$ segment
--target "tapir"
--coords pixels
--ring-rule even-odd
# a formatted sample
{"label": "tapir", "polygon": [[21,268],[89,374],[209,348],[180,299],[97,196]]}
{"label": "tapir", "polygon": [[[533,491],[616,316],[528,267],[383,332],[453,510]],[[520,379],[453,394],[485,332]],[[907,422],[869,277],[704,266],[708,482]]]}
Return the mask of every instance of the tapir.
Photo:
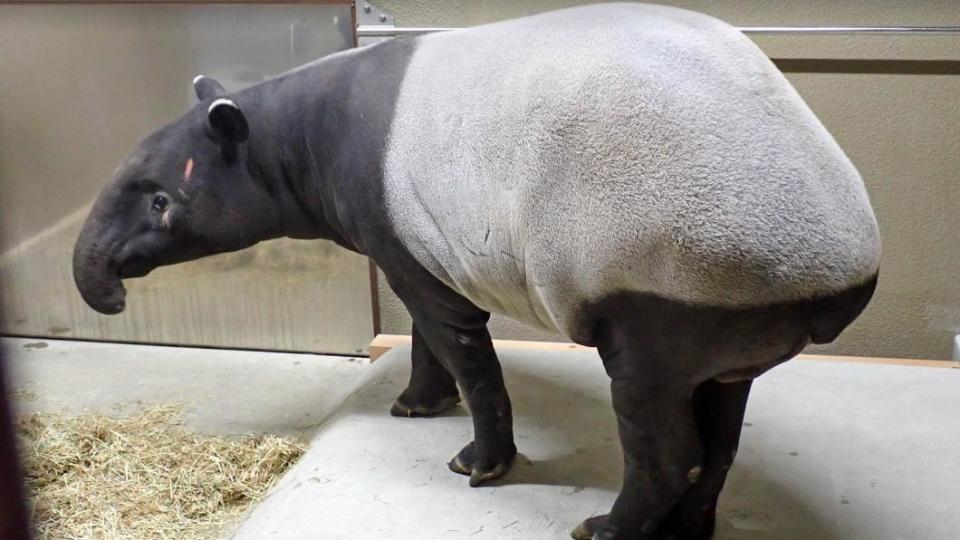
{"label": "tapir", "polygon": [[234,93],[203,75],[193,81],[198,104],[142,141],[99,195],[76,243],[72,269],[84,300],[99,313],[119,313],[126,303],[122,279],[144,276],[156,267],[240,249],[271,238],[325,239],[372,258],[413,317],[411,379],[390,410],[396,416],[431,416],[457,405],[462,394],[471,413],[475,437],[448,464],[475,486],[505,474],[516,454],[511,405],[487,325],[491,313],[503,314],[597,349],[608,377],[624,458],[622,488],[608,514],[588,518],[572,531],[575,539],[710,538],[719,494],[736,452],[751,381],[811,344],[830,342],[863,311],[877,285],[880,251],[878,227],[861,177],[839,146],[772,62],[740,31],[712,17],[676,8],[638,4],[613,4],[573,8],[461,30],[398,39],[334,54]]}

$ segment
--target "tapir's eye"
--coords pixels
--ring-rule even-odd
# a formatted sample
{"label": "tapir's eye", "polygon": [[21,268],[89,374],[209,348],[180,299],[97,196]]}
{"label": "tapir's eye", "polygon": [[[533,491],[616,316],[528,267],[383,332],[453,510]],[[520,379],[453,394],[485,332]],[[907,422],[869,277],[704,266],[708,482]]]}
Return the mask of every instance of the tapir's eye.
{"label": "tapir's eye", "polygon": [[166,196],[157,193],[152,202],[151,208],[156,211],[161,212],[165,210],[168,204],[168,200]]}

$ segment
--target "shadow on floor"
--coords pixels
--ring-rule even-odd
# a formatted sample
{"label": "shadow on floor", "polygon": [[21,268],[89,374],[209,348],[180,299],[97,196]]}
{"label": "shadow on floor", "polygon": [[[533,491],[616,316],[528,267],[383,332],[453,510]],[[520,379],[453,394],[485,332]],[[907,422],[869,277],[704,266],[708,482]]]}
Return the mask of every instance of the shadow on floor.
{"label": "shadow on floor", "polygon": [[773,481],[748,465],[735,464],[729,475],[724,491],[721,495],[714,540],[839,540],[843,537],[834,530],[834,526],[810,508],[791,491],[789,487]]}
{"label": "shadow on floor", "polygon": [[[571,495],[585,489],[597,489],[610,492],[611,500],[619,490],[623,466],[616,424],[605,377],[586,376],[505,361],[504,375],[511,398],[515,420],[515,437],[520,454],[510,472],[502,478],[488,484],[489,488],[523,484],[569,486]],[[815,538],[819,540],[839,540],[839,536],[785,486],[777,483],[744,465],[735,465],[721,500],[716,540],[797,540]],[[383,375],[370,381],[344,406],[353,414],[386,416],[394,399],[406,386],[409,374],[407,356],[389,358]],[[468,409],[463,404],[440,416],[458,418],[469,428]],[[433,419],[398,419],[398,422],[431,422]],[[595,368],[602,371],[598,361]]]}

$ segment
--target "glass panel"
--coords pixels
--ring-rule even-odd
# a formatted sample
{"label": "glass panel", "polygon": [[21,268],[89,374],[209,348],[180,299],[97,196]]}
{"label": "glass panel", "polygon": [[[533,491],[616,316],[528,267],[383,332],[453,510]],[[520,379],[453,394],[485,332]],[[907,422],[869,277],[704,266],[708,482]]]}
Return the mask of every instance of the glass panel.
{"label": "glass panel", "polygon": [[5,316],[2,333],[44,336],[326,352],[353,354],[364,350],[373,333],[367,260],[324,242],[271,241],[246,251],[160,269],[144,279],[128,281],[129,301],[126,313],[110,317],[99,315],[84,305],[72,282],[71,265],[72,247],[92,200],[120,162],[146,134],[183,113],[195,101],[190,82],[198,72],[217,78],[230,90],[236,90],[325,55],[352,46],[351,12],[348,5],[1,5],[0,10],[0,192],[0,292]]}

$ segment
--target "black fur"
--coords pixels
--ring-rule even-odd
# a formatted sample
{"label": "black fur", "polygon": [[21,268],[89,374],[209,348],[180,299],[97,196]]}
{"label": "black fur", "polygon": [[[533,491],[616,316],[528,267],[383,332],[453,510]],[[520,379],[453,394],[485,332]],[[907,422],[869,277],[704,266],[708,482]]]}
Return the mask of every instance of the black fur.
{"label": "black fur", "polygon": [[578,538],[651,538],[706,539],[712,536],[717,499],[736,450],[751,379],[796,355],[809,342],[823,343],[833,339],[860,314],[869,301],[877,284],[876,276],[868,282],[837,294],[805,301],[742,309],[690,305],[647,294],[631,293],[614,294],[584,309],[581,319],[592,321],[594,338],[611,382],[612,396],[625,458],[624,486],[610,514],[585,521],[573,534]]}

